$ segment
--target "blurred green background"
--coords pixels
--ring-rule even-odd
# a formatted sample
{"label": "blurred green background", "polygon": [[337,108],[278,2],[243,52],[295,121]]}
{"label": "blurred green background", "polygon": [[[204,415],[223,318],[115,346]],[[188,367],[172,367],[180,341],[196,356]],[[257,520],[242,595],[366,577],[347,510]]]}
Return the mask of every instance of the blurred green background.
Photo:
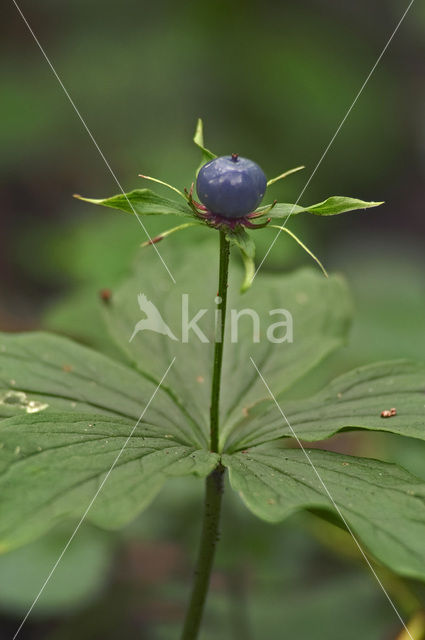
{"label": "blurred green background", "polygon": [[[307,169],[273,186],[272,198],[294,203],[407,5],[395,1],[305,0],[296,3],[241,0],[196,3],[78,0],[68,3],[22,0],[20,6],[125,190],[145,185],[137,174],[155,175],[182,188],[191,184],[200,156],[191,141],[197,117],[203,117],[207,145],[218,154],[236,152],[256,160],[270,177],[302,163]],[[5,3],[0,28],[1,65],[0,138],[1,187],[0,284],[0,330],[16,331],[42,327],[66,333],[97,347],[103,342],[95,323],[99,288],[115,286],[125,274],[145,237],[136,220],[72,200],[73,192],[100,198],[118,192],[116,184],[11,1]],[[425,158],[425,101],[423,79],[425,5],[415,3],[300,202],[309,205],[332,195],[346,195],[368,200],[386,200],[382,207],[333,219],[295,218],[290,225],[331,270],[343,271],[351,285],[356,311],[349,345],[304,382],[298,393],[320,386],[333,375],[358,364],[396,357],[425,358],[424,208],[422,194]],[[227,506],[233,522],[224,530],[202,639],[317,638],[395,640],[400,627],[390,607],[344,535],[304,514],[274,528],[254,520],[228,495]],[[177,639],[191,573],[201,486],[182,479],[122,534],[111,536],[88,526],[81,531],[27,624],[21,637],[46,640],[130,638]],[[70,533],[66,526],[22,549],[0,557],[0,638],[10,638]],[[345,450],[395,459],[425,479],[424,449],[386,436],[343,436]],[[263,268],[285,272],[309,261],[289,238],[280,237]],[[397,580],[381,571],[382,577],[406,617],[414,614],[423,601],[420,587]],[[259,257],[265,254],[274,232],[266,230],[257,236]],[[150,234],[170,225],[170,221],[147,220]],[[196,233],[176,239],[185,251]],[[341,447],[341,436],[332,446]]]}

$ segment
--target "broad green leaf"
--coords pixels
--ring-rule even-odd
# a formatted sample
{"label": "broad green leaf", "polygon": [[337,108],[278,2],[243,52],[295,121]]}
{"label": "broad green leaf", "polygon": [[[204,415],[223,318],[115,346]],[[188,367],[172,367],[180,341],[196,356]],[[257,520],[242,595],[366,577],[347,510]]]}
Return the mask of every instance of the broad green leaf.
{"label": "broad green leaf", "polygon": [[197,174],[201,167],[206,163],[211,160],[216,158],[217,156],[204,146],[203,125],[202,119],[200,117],[197,122],[197,126],[195,132],[193,140],[195,144],[199,147],[202,153],[202,159],[201,164],[197,171]]}
{"label": "broad green leaf", "polygon": [[120,194],[104,199],[96,199],[88,198],[77,195],[73,196],[78,199],[92,204],[99,205],[142,216],[161,215],[172,215],[194,217],[188,205],[168,199],[158,195],[149,189],[135,189],[124,195]]}
{"label": "broad green leaf", "polygon": [[158,379],[144,376],[130,368],[68,339],[43,333],[25,333],[21,334],[0,334],[0,417],[25,414],[35,414],[53,410],[100,413],[137,420],[155,392],[155,399],[149,407],[148,420],[163,433],[172,434],[187,444],[202,444],[207,443],[200,428],[190,417],[187,411],[177,400],[165,380],[162,386],[156,391],[157,386],[167,367],[162,370]]}
{"label": "broad green leaf", "polygon": [[[322,202],[306,207],[298,205],[286,203],[278,203],[271,209],[267,215],[272,218],[285,218],[305,212],[316,215],[325,216],[335,215],[355,210],[362,210],[373,207],[380,206],[384,202],[368,202],[353,198],[338,196],[333,196]],[[264,211],[268,208],[268,204],[259,208],[258,211]]]}
{"label": "broad green leaf", "polygon": [[[41,412],[37,414],[14,417],[0,422],[0,550],[6,551],[39,536],[57,522],[65,518],[78,519],[83,515],[127,440],[135,424],[134,420],[94,414]],[[114,529],[126,524],[151,502],[168,477],[193,474],[204,477],[217,465],[217,455],[182,443],[171,433],[160,432],[158,428],[148,422],[151,408],[134,432],[88,514],[88,520],[102,527]]]}
{"label": "broad green leaf", "polygon": [[[305,441],[316,441],[328,438],[340,431],[358,429],[390,432],[418,439],[425,440],[425,364],[405,361],[391,361],[366,366],[354,370],[337,378],[320,392],[312,397],[300,400],[280,403],[283,411],[297,436]],[[285,420],[273,400],[270,398],[249,408],[246,415],[234,427],[228,442],[229,449],[239,449],[283,437],[293,437],[292,433]],[[396,408],[397,412],[396,416],[385,418],[381,417],[381,411]]]}
{"label": "broad green leaf", "polygon": [[[425,483],[397,466],[370,459],[347,456],[316,450],[309,450],[308,455],[337,506],[360,543],[379,560],[396,572],[409,577],[425,579]],[[337,516],[337,512],[305,455],[301,450],[286,449],[278,450],[263,447],[223,457],[223,462],[229,469],[232,487],[238,492],[249,509],[259,517],[270,522],[279,522],[300,509],[330,512]]]}
{"label": "broad green leaf", "polygon": [[[288,388],[326,356],[344,343],[348,329],[351,306],[344,281],[336,275],[326,279],[315,270],[306,269],[287,276],[262,274],[248,292],[241,297],[236,288],[242,279],[240,265],[231,261],[226,340],[223,365],[221,404],[222,443],[247,406],[267,397],[267,393],[250,360],[251,355],[275,389],[280,391]],[[114,301],[104,309],[111,334],[135,367],[156,377],[161,375],[174,356],[176,361],[166,380],[196,422],[208,433],[211,376],[217,288],[218,244],[207,242],[187,250],[186,256],[174,249],[171,243],[162,245],[164,258],[176,267],[173,272],[177,284],[172,284],[146,250],[141,253],[135,266],[135,272],[114,295]],[[158,312],[174,336],[147,329],[146,316],[158,320]],[[182,315],[192,320],[198,313],[202,314],[197,325],[200,335],[191,330],[185,335]],[[270,337],[287,340],[279,343],[270,341]],[[273,329],[272,325],[283,322],[287,324]],[[259,333],[253,330],[258,322]]]}

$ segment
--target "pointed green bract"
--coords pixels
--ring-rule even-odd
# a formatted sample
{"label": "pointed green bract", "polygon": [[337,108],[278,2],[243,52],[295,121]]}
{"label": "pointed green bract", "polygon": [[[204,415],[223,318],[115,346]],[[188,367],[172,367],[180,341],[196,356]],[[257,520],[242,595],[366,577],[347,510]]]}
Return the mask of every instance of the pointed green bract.
{"label": "pointed green bract", "polygon": [[211,160],[216,158],[217,156],[204,146],[203,125],[202,119],[200,117],[197,122],[197,126],[195,132],[193,140],[195,144],[199,147],[202,153],[202,160],[197,172],[198,173],[201,167],[206,163]]}
{"label": "pointed green bract", "polygon": [[0,543],[0,551],[6,551],[40,535],[63,518],[81,518],[107,475],[122,449],[122,453],[87,515],[87,519],[104,528],[116,529],[129,522],[152,501],[168,477],[192,474],[204,477],[217,465],[218,456],[207,451],[185,445],[170,433],[162,431],[150,423],[150,408],[132,434],[136,421],[104,415],[71,413],[43,413],[10,418],[0,423]]}
{"label": "pointed green bract", "polygon": [[240,293],[245,293],[252,285],[255,274],[255,263],[254,258],[249,256],[241,249],[241,255],[245,271],[244,278],[240,289]]}
{"label": "pointed green bract", "polygon": [[382,205],[385,202],[367,202],[359,199],[340,196],[334,196],[328,198],[324,201],[306,208],[307,212],[317,215],[327,216],[331,215],[335,215],[355,210],[364,210]]}
{"label": "pointed green bract", "polygon": [[[245,452],[223,457],[223,464],[229,468],[231,485],[254,514],[268,522],[279,522],[300,509],[330,512],[339,519],[339,514],[332,501],[336,504],[353,533],[362,545],[378,559],[399,574],[425,580],[425,547],[423,543],[425,528],[425,483],[397,466],[370,459],[360,458],[316,450],[307,450],[308,455],[317,472],[315,472],[305,454],[300,450],[286,449],[254,448]],[[332,498],[326,493],[325,486]]]}
{"label": "pointed green bract", "polygon": [[88,198],[77,195],[73,196],[78,199],[92,204],[99,205],[119,210],[128,213],[136,214],[140,216],[163,215],[170,215],[194,217],[189,207],[182,203],[173,201],[158,195],[149,189],[136,189],[124,194],[120,194],[104,199],[96,199]]}
{"label": "pointed green bract", "polygon": [[[354,370],[337,378],[320,392],[312,397],[296,401],[282,402],[281,407],[297,436],[305,441],[316,441],[331,437],[339,431],[361,429],[377,431],[385,431],[417,439],[425,440],[425,364],[405,361],[391,361],[366,366]],[[240,449],[285,437],[293,437],[292,432],[273,400],[269,399],[249,407],[246,415],[234,425],[228,441],[229,450]],[[386,418],[381,416],[382,411],[396,408],[396,415]]]}
{"label": "pointed green bract", "polygon": [[252,237],[242,226],[233,230],[229,230],[226,234],[226,238],[233,244],[237,246],[240,250],[245,271],[245,275],[240,288],[240,293],[246,292],[251,286],[255,272],[255,264],[254,260],[255,256],[255,243]]}
{"label": "pointed green bract", "polygon": [[[299,205],[287,203],[277,203],[267,215],[272,218],[287,218],[304,212],[322,216],[326,216],[337,215],[346,212],[357,210],[363,210],[379,206],[384,202],[368,202],[358,199],[340,196],[333,196],[319,203],[305,207]],[[269,205],[265,205],[256,210],[258,211],[265,211]]]}

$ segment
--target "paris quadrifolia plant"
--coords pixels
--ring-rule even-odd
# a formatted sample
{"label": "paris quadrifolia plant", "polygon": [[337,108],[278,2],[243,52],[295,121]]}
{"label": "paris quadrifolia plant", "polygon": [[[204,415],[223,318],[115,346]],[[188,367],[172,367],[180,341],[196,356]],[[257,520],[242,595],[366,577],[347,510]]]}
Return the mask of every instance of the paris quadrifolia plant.
{"label": "paris quadrifolia plant", "polygon": [[[204,146],[202,124],[199,120],[194,140],[202,152],[202,164],[183,190],[143,174],[142,179],[170,188],[174,196],[171,200],[145,187],[104,199],[79,199],[142,217],[155,215],[184,217],[182,223],[143,243],[153,245],[178,231],[198,227],[206,232],[192,244],[180,245],[169,239],[160,245],[161,257],[173,273],[174,284],[152,248],[140,249],[132,272],[117,289],[99,299],[106,334],[104,354],[62,336],[41,333],[2,334],[0,338],[0,548],[4,553],[39,536],[63,520],[87,520],[102,528],[118,529],[140,515],[170,478],[190,475],[205,480],[205,497],[196,567],[181,634],[182,640],[194,640],[199,635],[218,538],[224,487],[228,485],[258,518],[275,524],[304,509],[350,532],[378,573],[384,567],[405,578],[425,581],[425,482],[391,462],[331,452],[325,441],[341,431],[362,430],[386,432],[425,441],[425,364],[404,360],[368,364],[338,377],[309,398],[290,397],[290,388],[346,340],[351,314],[351,301],[344,281],[340,275],[325,276],[313,265],[288,274],[255,273],[255,233],[287,234],[305,249],[327,275],[320,261],[287,226],[295,215],[331,216],[380,204],[336,195],[311,206],[276,202],[267,192],[273,184],[304,168],[299,166],[268,180],[259,165],[235,153],[217,157]],[[139,332],[140,308],[151,320]],[[269,323],[274,314],[285,311],[285,322]],[[234,247],[243,260],[229,260]]]}

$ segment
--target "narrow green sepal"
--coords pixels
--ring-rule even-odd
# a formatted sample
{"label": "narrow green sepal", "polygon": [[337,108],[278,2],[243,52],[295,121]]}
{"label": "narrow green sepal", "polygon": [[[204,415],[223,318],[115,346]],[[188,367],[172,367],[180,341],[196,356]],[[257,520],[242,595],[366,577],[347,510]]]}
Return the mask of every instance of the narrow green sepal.
{"label": "narrow green sepal", "polygon": [[283,173],[272,179],[271,179],[267,182],[267,186],[270,186],[280,180],[283,179],[288,176],[305,168],[305,166],[298,166]]}
{"label": "narrow green sepal", "polygon": [[194,221],[192,222],[185,223],[169,229],[161,233],[147,241],[143,242],[140,246],[143,248],[157,243],[175,232],[181,231],[192,226],[198,226],[204,224],[200,221]]}
{"label": "narrow green sepal", "polygon": [[201,163],[197,170],[196,175],[198,175],[200,168],[206,163],[211,160],[215,159],[217,156],[212,152],[204,146],[203,123],[200,117],[197,122],[195,133],[193,138],[193,142],[201,149],[202,155]]}
{"label": "narrow green sepal", "polygon": [[182,191],[172,185],[154,177],[143,175],[145,174],[138,174],[141,178],[152,181],[167,187],[168,188],[179,194],[186,201],[186,197]]}
{"label": "narrow green sepal", "polygon": [[315,255],[300,239],[296,234],[291,231],[286,227],[278,225],[270,225],[270,228],[278,229],[286,233],[299,244],[306,253],[312,257],[314,261],[318,264],[326,278],[328,278],[328,274],[325,268],[319,259]]}

